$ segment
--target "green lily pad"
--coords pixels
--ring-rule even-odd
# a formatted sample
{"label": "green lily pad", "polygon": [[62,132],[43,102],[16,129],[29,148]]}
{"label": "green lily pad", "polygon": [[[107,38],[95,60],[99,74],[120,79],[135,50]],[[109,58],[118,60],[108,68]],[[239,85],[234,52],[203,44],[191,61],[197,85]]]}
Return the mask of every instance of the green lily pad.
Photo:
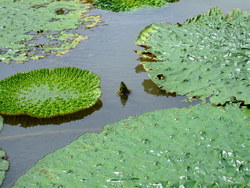
{"label": "green lily pad", "polygon": [[124,11],[129,11],[129,10],[142,7],[143,5],[150,6],[155,6],[159,7],[165,5],[163,4],[179,1],[177,0],[93,0],[93,5],[98,8],[115,12]]}
{"label": "green lily pad", "polygon": [[[7,159],[6,153],[0,148],[0,187],[2,183],[5,178],[6,174],[6,170],[7,171],[9,167],[9,163]],[[3,119],[1,115],[0,117],[0,131],[2,130],[3,126]]]}
{"label": "green lily pad", "polygon": [[28,115],[36,117],[49,117],[72,113],[93,106],[101,95],[100,82],[99,76],[86,70],[80,69],[73,67],[68,67],[64,68],[44,69],[33,70],[29,72],[19,73],[4,79],[0,81],[0,114],[15,115]]}
{"label": "green lily pad", "polygon": [[242,100],[246,104],[250,104],[250,39],[250,14],[237,10],[231,11],[228,15],[224,15],[219,8],[214,8],[206,13],[186,21],[182,24],[168,24],[162,23],[150,25],[143,30],[137,40],[136,44],[145,48],[145,50],[136,52],[141,56],[141,63],[149,73],[149,77],[159,86],[169,92],[175,92],[181,95],[185,95],[191,98],[205,100],[208,96],[213,104],[223,104],[230,99],[231,96],[235,96],[238,100]]}
{"label": "green lily pad", "polygon": [[9,160],[8,162],[6,154],[0,147],[0,187],[1,185],[2,184],[4,180],[6,175],[6,172],[9,168]]}
{"label": "green lily pad", "polygon": [[12,61],[21,62],[27,61],[31,59],[36,60],[45,56],[51,53],[55,53],[57,55],[61,55],[65,53],[70,49],[76,47],[79,42],[87,38],[88,37],[71,30],[81,28],[90,28],[95,26],[100,21],[99,16],[90,16],[85,14],[90,10],[90,5],[85,3],[85,4],[80,0],[27,0],[23,1],[19,0],[0,0],[0,16],[1,20],[0,33],[0,61],[7,63]]}
{"label": "green lily pad", "polygon": [[181,109],[168,109],[145,113],[136,117],[125,119],[111,125],[106,126],[101,134],[86,134],[80,137],[69,145],[54,152],[48,155],[42,159],[24,175],[17,180],[13,187],[101,187],[144,187],[250,187],[250,155],[249,151],[250,145],[249,135],[250,129],[250,118],[246,117],[245,112],[241,111],[238,106],[233,104],[222,107],[213,106],[208,104],[203,104]]}

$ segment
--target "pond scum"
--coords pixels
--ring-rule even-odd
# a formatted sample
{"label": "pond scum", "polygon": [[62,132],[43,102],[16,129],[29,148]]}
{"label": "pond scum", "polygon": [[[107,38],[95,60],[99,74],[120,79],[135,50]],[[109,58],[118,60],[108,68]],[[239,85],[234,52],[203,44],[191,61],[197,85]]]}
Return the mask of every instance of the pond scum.
{"label": "pond scum", "polygon": [[30,60],[36,60],[44,57],[52,53],[57,55],[61,55],[69,51],[69,49],[74,48],[78,45],[79,42],[87,38],[74,30],[79,28],[84,29],[92,28],[100,21],[99,16],[91,16],[86,14],[90,9],[91,5],[78,0],[24,0],[26,1],[17,0],[11,1],[7,0],[0,0],[0,16],[1,20],[0,33],[0,61],[7,63],[13,61],[18,62],[22,62]]}
{"label": "pond scum", "polygon": [[[81,136],[70,144],[46,156],[17,180],[13,187],[97,187],[101,185],[105,187],[250,187],[250,159],[249,154],[250,142],[249,138],[250,122],[249,96],[244,93],[249,93],[249,76],[248,43],[242,40],[249,37],[249,16],[239,11],[232,11],[229,16],[225,16],[217,9],[212,9],[207,13],[186,21],[183,25],[154,24],[144,29],[138,39],[137,44],[146,48],[138,52],[141,56],[142,62],[149,75],[158,85],[171,92],[175,91],[194,99],[200,98],[204,100],[212,95],[211,102],[222,106],[214,106],[210,104],[202,104],[185,108],[165,109],[146,113],[105,126],[103,131],[99,134],[89,133]],[[170,83],[171,87],[167,88],[166,79],[175,72],[176,79],[182,82]],[[230,52],[231,47],[226,46],[230,43],[237,44],[241,42],[240,48]],[[218,45],[208,45],[213,36],[218,36]],[[205,89],[200,88],[192,82],[196,79],[201,80]],[[224,81],[214,82],[213,78],[220,79],[228,79],[229,88],[225,87]],[[226,91],[230,91],[231,96],[234,89],[236,90],[235,96],[230,98]],[[69,10],[57,9],[58,14],[64,13]],[[187,77],[195,72],[201,73],[192,78]],[[173,47],[180,40],[184,46]],[[167,52],[173,49],[174,53],[170,57]],[[170,66],[174,62],[179,63],[180,66]],[[220,71],[225,71],[230,77],[225,76],[219,77],[225,73]],[[48,6],[40,3],[37,8]],[[199,37],[205,38],[201,45]],[[241,36],[235,37],[237,32],[241,32]],[[193,32],[197,35],[199,39],[195,39]],[[203,52],[202,45],[208,49]],[[224,53],[225,51],[229,53],[227,57]],[[213,65],[210,61],[218,63]],[[160,38],[163,43],[158,43]],[[231,36],[225,36],[225,32]],[[179,87],[185,89],[179,91]],[[190,87],[192,91],[186,90]],[[218,51],[223,47],[222,52]]]}

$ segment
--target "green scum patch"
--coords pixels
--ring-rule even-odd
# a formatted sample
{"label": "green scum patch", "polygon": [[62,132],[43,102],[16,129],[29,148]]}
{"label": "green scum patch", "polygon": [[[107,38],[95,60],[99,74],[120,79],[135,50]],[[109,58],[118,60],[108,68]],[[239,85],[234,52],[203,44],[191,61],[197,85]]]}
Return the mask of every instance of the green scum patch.
{"label": "green scum patch", "polygon": [[13,187],[96,187],[102,186],[103,187],[249,187],[250,167],[250,156],[249,151],[250,143],[249,136],[250,128],[249,124],[250,120],[240,108],[234,103],[221,107],[213,106],[209,104],[204,104],[181,109],[166,109],[142,114],[135,117],[122,120],[110,125],[107,125],[100,134],[88,133],[90,134],[84,134],[67,146],[47,155],[21,177],[17,181]]}
{"label": "green scum patch", "polygon": [[231,11],[228,15],[224,15],[219,8],[214,8],[207,12],[194,18],[186,20],[183,24],[173,24],[159,23],[151,25],[142,30],[137,40],[136,44],[146,49],[136,52],[140,55],[141,63],[149,73],[149,77],[159,86],[169,92],[175,92],[181,95],[185,95],[190,99],[199,99],[204,100],[209,97],[212,104],[223,104],[233,96],[242,101],[246,104],[250,104],[250,45],[250,14],[237,10]]}
{"label": "green scum patch", "polygon": [[34,0],[16,0],[12,1],[6,0],[0,0],[0,17],[1,21],[0,32],[0,61],[7,63],[14,61],[17,62],[24,62],[30,60],[36,60],[44,57],[52,53],[57,55],[61,55],[69,51],[69,49],[76,47],[79,42],[87,38],[87,37],[75,31],[75,29],[84,29],[93,27],[100,21],[99,16],[91,16],[86,14],[90,9],[90,4],[83,3],[81,0]]}
{"label": "green scum patch", "polygon": [[45,69],[40,69],[22,73],[18,73],[0,81],[0,114],[13,115],[27,115],[37,117],[44,118],[73,113],[83,109],[89,108],[96,103],[101,95],[100,82],[100,76],[86,70],[80,69],[73,67],[61,67],[63,68]]}

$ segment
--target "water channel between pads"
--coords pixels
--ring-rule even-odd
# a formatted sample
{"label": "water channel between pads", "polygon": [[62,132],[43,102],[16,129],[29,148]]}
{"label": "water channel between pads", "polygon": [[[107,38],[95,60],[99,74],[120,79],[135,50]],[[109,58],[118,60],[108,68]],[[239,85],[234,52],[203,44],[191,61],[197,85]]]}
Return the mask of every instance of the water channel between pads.
{"label": "water channel between pads", "polygon": [[[94,15],[99,14],[104,22],[97,27],[89,31],[82,31],[91,38],[80,43],[79,47],[72,50],[62,57],[48,56],[50,57],[37,61],[30,61],[24,64],[8,64],[0,63],[0,79],[7,77],[19,72],[24,72],[41,68],[49,68],[71,66],[89,70],[101,76],[102,97],[100,99],[102,102],[102,107],[90,115],[80,119],[55,125],[50,124],[45,126],[41,126],[30,127],[25,129],[19,126],[12,126],[5,123],[4,128],[0,134],[0,145],[8,154],[11,166],[2,187],[7,188],[13,184],[17,178],[34,165],[37,160],[56,149],[68,144],[82,134],[86,132],[100,132],[103,126],[127,117],[142,113],[164,108],[183,107],[191,104],[181,102],[185,97],[170,97],[153,95],[144,91],[149,91],[151,88],[143,87],[149,78],[145,72],[136,73],[135,67],[139,64],[138,56],[132,51],[138,47],[134,45],[136,39],[142,29],[148,25],[155,22],[161,22],[180,23],[187,19],[207,11],[211,8],[217,6],[221,8],[225,13],[234,8],[239,8],[243,10],[250,10],[250,0],[226,1],[228,0],[185,0],[159,8],[152,8],[143,10],[121,13],[115,13],[99,10],[94,10],[89,13]],[[120,98],[115,94],[121,81],[125,82],[132,92],[127,101],[125,106],[121,105]]]}

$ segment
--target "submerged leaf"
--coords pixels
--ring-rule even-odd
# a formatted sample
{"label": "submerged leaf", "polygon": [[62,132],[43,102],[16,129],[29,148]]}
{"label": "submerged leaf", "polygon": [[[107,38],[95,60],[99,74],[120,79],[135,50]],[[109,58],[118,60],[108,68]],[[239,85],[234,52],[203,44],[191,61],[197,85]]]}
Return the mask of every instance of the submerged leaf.
{"label": "submerged leaf", "polygon": [[250,120],[237,106],[233,104],[222,107],[218,107],[206,104],[180,109],[172,109],[160,110],[143,114],[133,118],[125,119],[111,125],[107,125],[101,134],[86,134],[80,137],[69,145],[50,154],[41,160],[15,183],[14,187],[98,187],[101,185],[104,187],[232,187],[246,187],[250,186],[249,181],[250,155],[249,151],[250,143],[249,139],[250,125],[249,127]]}
{"label": "submerged leaf", "polygon": [[0,0],[0,17],[1,21],[0,32],[0,61],[7,63],[12,61],[21,62],[27,61],[31,59],[35,60],[42,58],[51,53],[55,53],[57,55],[61,55],[65,53],[70,49],[76,47],[79,42],[87,38],[88,37],[71,30],[81,27],[86,28],[94,27],[100,21],[98,16],[89,16],[85,14],[90,8],[89,4],[83,4],[81,0],[35,0],[27,0],[23,1],[17,0],[12,1],[8,0]]}
{"label": "submerged leaf", "polygon": [[128,0],[93,0],[93,5],[98,8],[106,10],[110,10],[114,12],[124,11],[128,11],[135,8],[139,8],[143,6],[143,5],[150,6],[155,6],[159,7],[165,5],[163,4],[179,1],[177,0]]}
{"label": "submerged leaf", "polygon": [[217,7],[208,12],[186,21],[182,24],[175,25],[162,23],[158,24],[153,24],[145,28],[141,33],[137,40],[136,44],[145,47],[145,50],[137,52],[141,57],[141,63],[148,72],[151,79],[158,85],[169,92],[175,92],[181,95],[185,95],[191,98],[200,99],[205,100],[208,96],[213,104],[223,104],[227,101],[229,101],[231,96],[235,96],[238,100],[242,100],[246,104],[250,104],[250,79],[250,14],[245,13],[235,9],[226,16]]}
{"label": "submerged leaf", "polygon": [[34,70],[29,72],[19,73],[0,81],[0,114],[15,115],[24,114],[37,117],[49,117],[71,113],[93,106],[101,95],[100,82],[99,76],[86,70],[80,69],[73,67],[67,67],[65,68],[43,69]]}

